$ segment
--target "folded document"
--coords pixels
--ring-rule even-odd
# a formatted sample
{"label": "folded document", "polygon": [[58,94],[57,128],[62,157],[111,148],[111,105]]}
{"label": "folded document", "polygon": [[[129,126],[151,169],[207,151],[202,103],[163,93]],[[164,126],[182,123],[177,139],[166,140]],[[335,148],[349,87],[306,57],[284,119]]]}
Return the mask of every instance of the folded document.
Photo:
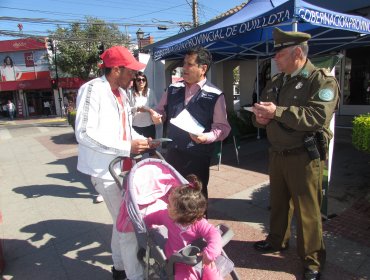
{"label": "folded document", "polygon": [[171,119],[170,122],[171,123],[181,129],[195,135],[198,135],[202,134],[205,129],[189,112],[187,109],[183,109],[177,117]]}

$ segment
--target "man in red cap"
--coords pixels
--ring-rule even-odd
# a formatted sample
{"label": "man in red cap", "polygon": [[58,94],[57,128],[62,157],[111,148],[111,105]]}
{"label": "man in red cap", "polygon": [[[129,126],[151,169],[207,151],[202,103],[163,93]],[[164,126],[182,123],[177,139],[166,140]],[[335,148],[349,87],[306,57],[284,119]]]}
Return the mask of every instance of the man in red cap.
{"label": "man in red cap", "polygon": [[[112,160],[119,156],[129,157],[131,153],[138,154],[148,149],[150,145],[148,139],[136,133],[132,128],[132,117],[129,113],[130,108],[126,91],[136,72],[145,68],[145,64],[139,63],[125,47],[115,46],[104,52],[101,56],[104,75],[84,84],[79,90],[77,100],[77,111],[75,131],[76,137],[79,144],[77,169],[83,173],[90,175],[93,184],[98,193],[102,195],[113,220],[113,229],[111,245],[113,262],[112,273],[115,280],[127,279],[134,280],[143,279],[143,268],[136,256],[138,248],[137,242],[134,232],[124,233],[117,232],[116,221],[122,199],[122,193],[109,172],[108,167]],[[128,159],[122,163],[124,169]],[[116,171],[119,173],[121,169]]]}

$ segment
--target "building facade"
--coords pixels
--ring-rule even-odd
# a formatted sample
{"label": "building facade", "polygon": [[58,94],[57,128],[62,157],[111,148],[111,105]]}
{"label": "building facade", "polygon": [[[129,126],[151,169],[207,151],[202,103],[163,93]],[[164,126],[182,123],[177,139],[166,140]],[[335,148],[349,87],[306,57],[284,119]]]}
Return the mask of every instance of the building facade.
{"label": "building facade", "polygon": [[63,116],[66,111],[66,107],[69,103],[67,97],[72,100],[80,85],[84,82],[79,79],[73,78],[63,78],[59,79],[57,88],[52,88],[51,81],[54,75],[50,70],[50,62],[48,58],[45,38],[38,39],[28,38],[14,40],[0,41],[0,60],[1,64],[0,69],[1,73],[0,84],[0,117],[7,117],[6,105],[10,99],[16,106],[16,118],[26,118],[35,116],[52,115],[58,115]]}

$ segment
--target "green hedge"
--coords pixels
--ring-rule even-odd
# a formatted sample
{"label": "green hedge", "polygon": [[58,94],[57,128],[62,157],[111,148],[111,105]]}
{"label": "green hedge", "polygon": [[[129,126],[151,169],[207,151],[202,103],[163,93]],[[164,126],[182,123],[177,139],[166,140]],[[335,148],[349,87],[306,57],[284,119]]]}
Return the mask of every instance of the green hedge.
{"label": "green hedge", "polygon": [[360,115],[354,118],[353,123],[353,127],[352,142],[355,148],[361,151],[367,152],[370,153],[370,114],[365,114],[367,115]]}
{"label": "green hedge", "polygon": [[74,110],[69,112],[68,113],[68,122],[73,128],[74,130],[75,128],[75,123],[76,115],[76,111]]}

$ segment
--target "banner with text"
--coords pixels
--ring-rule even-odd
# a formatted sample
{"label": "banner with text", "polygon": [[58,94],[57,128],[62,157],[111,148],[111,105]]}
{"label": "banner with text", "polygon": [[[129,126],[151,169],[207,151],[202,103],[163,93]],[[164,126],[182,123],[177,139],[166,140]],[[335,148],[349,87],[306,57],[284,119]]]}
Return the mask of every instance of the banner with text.
{"label": "banner with text", "polygon": [[154,59],[158,60],[167,55],[172,53],[179,52],[201,45],[205,45],[216,41],[227,40],[236,36],[239,36],[247,33],[253,31],[285,22],[291,19],[293,15],[293,9],[286,4],[283,4],[272,10],[255,18],[229,26],[212,29],[203,31],[197,34],[192,35],[187,38],[183,38],[178,42],[175,41],[171,46],[164,46],[158,50],[154,49]]}

